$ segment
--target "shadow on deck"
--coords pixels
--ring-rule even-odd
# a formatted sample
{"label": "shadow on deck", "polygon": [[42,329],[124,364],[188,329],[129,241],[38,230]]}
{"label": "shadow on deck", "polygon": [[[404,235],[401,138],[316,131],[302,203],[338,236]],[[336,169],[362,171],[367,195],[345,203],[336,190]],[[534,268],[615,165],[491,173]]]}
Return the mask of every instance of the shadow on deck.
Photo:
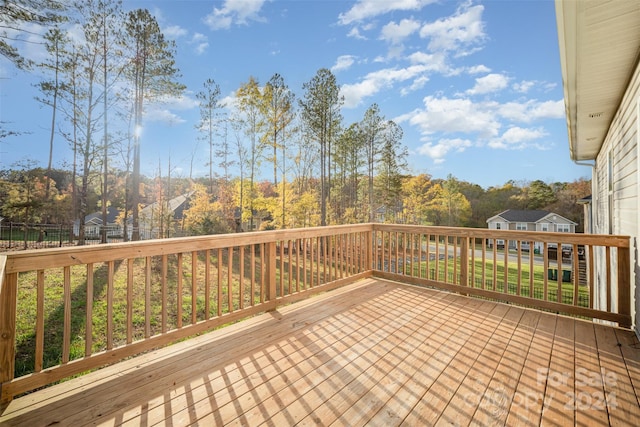
{"label": "shadow on deck", "polygon": [[0,415],[0,425],[48,426],[53,425],[272,425],[482,425],[629,425],[640,418],[640,345],[631,331],[533,310],[377,279],[367,279],[356,283],[117,364],[13,400]]}

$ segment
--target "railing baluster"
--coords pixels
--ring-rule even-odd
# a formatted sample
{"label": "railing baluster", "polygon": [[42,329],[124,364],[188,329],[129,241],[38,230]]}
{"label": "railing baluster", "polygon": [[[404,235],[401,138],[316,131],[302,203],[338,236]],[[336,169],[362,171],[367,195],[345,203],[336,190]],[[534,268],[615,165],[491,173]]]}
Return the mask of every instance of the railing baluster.
{"label": "railing baluster", "polygon": [[148,339],[151,335],[151,316],[152,310],[151,303],[151,296],[152,262],[152,258],[148,256],[145,259],[145,338]]}
{"label": "railing baluster", "polygon": [[126,343],[131,345],[133,333],[133,294],[134,260],[133,258],[127,258],[127,272],[126,309]]}
{"label": "railing baluster", "polygon": [[35,372],[40,372],[43,368],[44,338],[44,284],[45,274],[44,270],[39,270],[36,272],[37,278],[37,292],[36,315],[35,354]]}
{"label": "railing baluster", "polygon": [[521,295],[522,271],[522,243],[521,239],[516,241],[517,247],[516,249],[517,253],[517,276],[516,291],[516,295]]}
{"label": "railing baluster", "polygon": [[572,271],[573,295],[573,305],[579,305],[579,272],[578,247],[575,243],[572,248]]}
{"label": "railing baluster", "polygon": [[93,341],[93,332],[92,328],[93,324],[93,317],[94,271],[93,264],[89,262],[86,266],[86,295],[85,318],[85,357],[89,357],[92,353]]}
{"label": "railing baluster", "polygon": [[534,246],[534,242],[529,240],[529,293],[529,297],[535,297],[534,282],[534,257],[535,253]]}
{"label": "railing baluster", "polygon": [[288,243],[287,260],[288,264],[287,275],[287,293],[291,295],[294,291],[292,286],[293,286],[292,274],[293,274],[292,262],[293,242],[292,240],[288,240],[287,245]]}
{"label": "railing baluster", "polygon": [[233,300],[233,266],[234,248],[230,246],[227,250],[227,296],[228,312],[231,313],[234,311]]}
{"label": "railing baluster", "polygon": [[[114,323],[113,314],[114,292],[114,270],[115,266],[114,261],[109,261],[107,264],[107,317],[106,321],[107,333],[107,350],[113,349],[113,335]],[[65,271],[65,275],[67,274]]]}
{"label": "railing baluster", "polygon": [[162,271],[161,284],[162,310],[161,314],[162,330],[161,328],[163,334],[167,332],[168,327],[167,323],[168,307],[168,288],[167,290],[168,282],[168,258],[166,254],[162,256]]}
{"label": "railing baluster", "polygon": [[245,262],[244,264],[245,250],[245,246],[241,245],[239,248],[239,308],[244,310],[245,304],[244,305],[245,300],[244,279],[244,270]]}
{"label": "railing baluster", "polygon": [[594,275],[594,249],[593,245],[588,245],[588,252],[586,246],[585,249],[585,256],[588,254],[587,263],[589,286],[589,308],[594,308],[594,280],[595,282]]}
{"label": "railing baluster", "polygon": [[222,293],[222,247],[217,250],[217,296],[216,300],[217,308],[217,315],[219,318],[222,314],[222,300],[223,302]]}
{"label": "railing baluster", "polygon": [[191,318],[192,324],[197,324],[197,277],[198,251],[192,251],[191,256],[191,295],[192,301],[191,308],[192,314]]}
{"label": "railing baluster", "polygon": [[280,273],[279,278],[280,295],[283,296],[285,295],[284,280],[285,262],[285,258],[284,243],[283,241],[279,243],[279,255],[280,259],[279,268]]}
{"label": "railing baluster", "polygon": [[204,254],[205,260],[205,266],[204,264],[205,272],[205,278],[204,276],[205,284],[205,321],[211,318],[210,311],[211,307],[210,306],[211,279],[210,264],[211,263],[210,256],[210,251],[211,250],[207,249]]}
{"label": "railing baluster", "polygon": [[611,249],[608,245],[606,248],[606,259],[605,263],[606,267],[606,310],[611,312],[612,300],[612,266]]}
{"label": "railing baluster", "polygon": [[506,294],[510,293],[509,292],[508,273],[509,268],[508,264],[509,250],[509,240],[504,239],[503,267],[504,271],[503,272],[503,292]]}
{"label": "railing baluster", "polygon": [[183,324],[183,254],[178,252],[177,257],[177,265],[176,269],[177,279],[177,288],[176,292],[177,302],[177,327],[178,329],[182,328]]}

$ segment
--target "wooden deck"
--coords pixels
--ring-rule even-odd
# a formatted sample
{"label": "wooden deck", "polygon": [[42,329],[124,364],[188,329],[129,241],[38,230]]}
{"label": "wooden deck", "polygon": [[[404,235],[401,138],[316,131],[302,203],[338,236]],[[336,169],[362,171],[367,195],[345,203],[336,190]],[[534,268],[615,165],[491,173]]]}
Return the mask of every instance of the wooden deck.
{"label": "wooden deck", "polygon": [[256,317],[25,396],[10,402],[0,417],[0,425],[42,426],[119,425],[271,425],[379,425],[636,425],[640,417],[640,346],[633,332],[537,311],[382,280],[370,279]]}

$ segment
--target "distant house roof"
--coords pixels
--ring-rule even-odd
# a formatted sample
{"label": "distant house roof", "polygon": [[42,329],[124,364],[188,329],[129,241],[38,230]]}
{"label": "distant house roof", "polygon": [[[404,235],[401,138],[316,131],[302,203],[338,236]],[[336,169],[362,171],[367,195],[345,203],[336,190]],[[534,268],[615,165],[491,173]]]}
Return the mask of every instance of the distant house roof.
{"label": "distant house roof", "polygon": [[592,195],[589,195],[585,197],[578,200],[577,199],[577,204],[588,204],[592,202]]}
{"label": "distant house roof", "polygon": [[[95,212],[86,216],[85,217],[85,224],[93,224],[98,225],[102,224],[102,211],[98,212]],[[112,224],[116,223],[119,212],[115,207],[109,206],[107,209],[107,224]]]}
{"label": "distant house roof", "polygon": [[[184,215],[184,211],[189,208],[189,202],[193,192],[189,192],[170,199],[167,203],[167,212],[173,212],[173,219],[182,219]],[[158,206],[158,202],[154,202],[141,210],[140,213],[141,216],[145,216],[151,217],[154,209]]]}
{"label": "distant house roof", "polygon": [[499,217],[508,222],[522,222],[533,223],[538,221],[546,216],[551,212],[543,210],[519,210],[509,209],[498,214],[495,216]]}
{"label": "distant house roof", "polygon": [[544,210],[522,210],[508,209],[488,219],[487,222],[500,218],[505,221],[511,223],[537,223],[544,219],[550,222],[558,222],[557,219],[559,218],[565,222],[577,225],[576,223],[555,213]]}

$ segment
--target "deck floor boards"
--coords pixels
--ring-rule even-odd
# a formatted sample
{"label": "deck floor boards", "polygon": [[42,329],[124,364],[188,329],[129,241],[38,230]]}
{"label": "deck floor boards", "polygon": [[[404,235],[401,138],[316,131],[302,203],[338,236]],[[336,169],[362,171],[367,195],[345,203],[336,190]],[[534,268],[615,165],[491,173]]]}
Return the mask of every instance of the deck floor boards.
{"label": "deck floor boards", "polygon": [[633,332],[561,316],[377,279],[370,279],[267,313],[15,399],[0,415],[0,425],[57,426],[125,425],[130,426],[236,425],[249,426],[320,425],[348,426],[371,425],[633,425],[640,417],[640,346]]}

